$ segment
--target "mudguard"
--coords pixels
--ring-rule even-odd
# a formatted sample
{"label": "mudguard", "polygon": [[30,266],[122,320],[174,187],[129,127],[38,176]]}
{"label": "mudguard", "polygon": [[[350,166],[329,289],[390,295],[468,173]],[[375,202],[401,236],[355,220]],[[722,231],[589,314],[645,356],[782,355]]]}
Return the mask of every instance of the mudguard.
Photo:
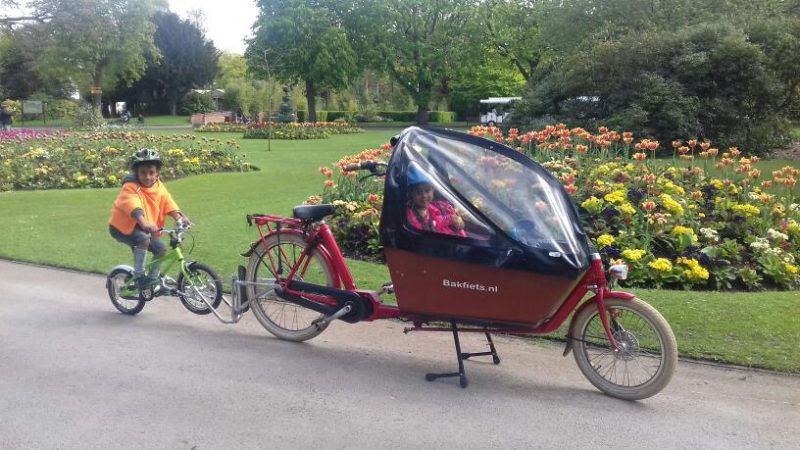
{"label": "mudguard", "polygon": [[[110,270],[112,271],[109,271],[109,275],[115,271],[119,270],[123,270],[128,272],[132,275],[134,271],[133,267],[128,265],[117,265]],[[108,289],[110,285],[110,279],[107,275],[106,285],[106,289]]]}
{"label": "mudguard", "polygon": [[[564,357],[568,356],[572,350],[573,346],[574,327],[575,319],[582,310],[589,307],[593,307],[596,308],[596,299],[597,295],[595,295],[581,305],[573,312],[570,324],[563,354]],[[630,300],[636,297],[634,295],[626,292],[618,291],[606,291],[604,294],[604,299],[613,299]]]}
{"label": "mudguard", "polygon": [[124,270],[133,273],[134,271],[133,267],[128,265],[118,265],[114,267],[113,267],[109,273],[113,272],[119,269],[120,270]]}

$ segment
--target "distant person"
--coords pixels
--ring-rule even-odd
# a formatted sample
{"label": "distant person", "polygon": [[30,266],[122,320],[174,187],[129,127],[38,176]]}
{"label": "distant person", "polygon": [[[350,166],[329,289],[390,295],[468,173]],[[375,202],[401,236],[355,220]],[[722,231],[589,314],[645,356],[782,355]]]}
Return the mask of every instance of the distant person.
{"label": "distant person", "polygon": [[137,117],[137,121],[139,125],[143,125],[144,123],[144,117],[142,113],[138,113]]}
{"label": "distant person", "polygon": [[12,118],[12,113],[9,109],[4,106],[0,107],[0,126],[2,129],[2,131],[7,131],[11,130],[11,125],[13,121]]}

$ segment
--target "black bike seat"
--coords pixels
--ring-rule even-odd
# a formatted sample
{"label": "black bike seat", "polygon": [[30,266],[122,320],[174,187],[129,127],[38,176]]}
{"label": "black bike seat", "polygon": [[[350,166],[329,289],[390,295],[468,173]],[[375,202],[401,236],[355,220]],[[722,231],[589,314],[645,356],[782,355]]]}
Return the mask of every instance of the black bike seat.
{"label": "black bike seat", "polygon": [[304,205],[293,207],[293,217],[299,219],[317,221],[334,213],[335,207],[330,204],[320,204],[318,205]]}

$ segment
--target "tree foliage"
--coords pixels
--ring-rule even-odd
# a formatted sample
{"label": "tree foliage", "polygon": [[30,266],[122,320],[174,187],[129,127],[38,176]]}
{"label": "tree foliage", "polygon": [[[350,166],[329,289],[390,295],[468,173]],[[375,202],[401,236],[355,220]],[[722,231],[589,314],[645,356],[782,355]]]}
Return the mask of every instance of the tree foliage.
{"label": "tree foliage", "polygon": [[154,112],[167,112],[175,116],[179,101],[184,98],[191,89],[204,87],[213,81],[218,71],[219,53],[194,22],[189,20],[183,20],[172,12],[157,12],[153,18],[156,27],[154,42],[161,56],[158,60],[150,62],[142,78],[131,86],[127,96],[133,96],[137,103],[144,102],[151,103],[150,110]]}
{"label": "tree foliage", "polygon": [[268,77],[273,75],[288,82],[302,81],[305,86],[310,121],[316,122],[316,98],[323,89],[337,89],[346,87],[355,77],[357,67],[355,54],[347,38],[345,31],[336,21],[332,12],[323,7],[311,7],[300,1],[284,3],[285,7],[277,9],[272,7],[272,2],[261,2],[262,12],[255,26],[255,37],[251,40],[245,53],[249,68],[252,72]]}
{"label": "tree foliage", "polygon": [[[112,89],[119,82],[130,85],[144,74],[148,59],[157,60],[159,54],[153,40],[155,28],[151,18],[155,8],[154,0],[37,0],[31,3],[37,13],[51,18],[41,30],[47,34],[47,39],[40,53],[37,68],[40,72],[59,78],[69,76],[85,89],[90,85]],[[99,109],[99,96],[94,96],[95,107]]]}
{"label": "tree foliage", "polygon": [[[605,3],[595,13],[605,18],[592,33],[587,34],[583,45],[562,56],[548,70],[541,70],[531,82],[524,101],[513,113],[518,126],[539,117],[547,117],[577,126],[610,125],[666,141],[682,136],[695,136],[714,140],[723,145],[736,145],[756,150],[780,144],[791,112],[798,99],[800,80],[797,69],[800,65],[800,21],[795,17],[781,13],[784,3],[767,1],[754,4],[726,0],[693,2],[678,0],[651,3],[648,8],[638,0],[622,0],[617,4]],[[622,8],[628,13],[625,18],[635,26],[622,28],[611,26],[619,20],[614,8]]]}
{"label": "tree foliage", "polygon": [[427,123],[428,112],[436,87],[444,80],[448,80],[454,67],[462,62],[461,55],[462,46],[454,43],[469,43],[467,28],[471,14],[470,2],[466,0],[399,0],[391,2],[369,1],[356,2],[355,8],[351,10],[346,20],[347,26],[359,31],[362,42],[358,47],[368,54],[373,66],[388,73],[411,95],[417,107],[417,122],[421,124]]}

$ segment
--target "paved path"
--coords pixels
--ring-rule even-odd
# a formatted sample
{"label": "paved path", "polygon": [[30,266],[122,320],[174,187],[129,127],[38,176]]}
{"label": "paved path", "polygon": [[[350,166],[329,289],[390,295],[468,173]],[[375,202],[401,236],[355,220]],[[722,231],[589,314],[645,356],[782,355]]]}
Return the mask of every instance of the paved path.
{"label": "paved path", "polygon": [[[422,380],[426,371],[449,371],[455,366],[451,337],[443,333],[401,334],[402,324],[394,322],[351,325],[338,322],[317,338],[303,345],[272,339],[250,314],[239,325],[225,326],[212,317],[191,315],[176,299],[158,299],[133,318],[117,313],[106,297],[103,277],[0,261],[0,448],[353,448],[476,448],[796,448],[800,447],[800,378],[682,363],[673,381],[661,394],[640,402],[624,402],[600,394],[583,378],[572,358],[561,358],[561,348],[501,337],[497,339],[502,365],[467,362],[470,387],[461,390],[453,379],[429,383]],[[480,335],[465,336],[466,349],[482,349]]]}

